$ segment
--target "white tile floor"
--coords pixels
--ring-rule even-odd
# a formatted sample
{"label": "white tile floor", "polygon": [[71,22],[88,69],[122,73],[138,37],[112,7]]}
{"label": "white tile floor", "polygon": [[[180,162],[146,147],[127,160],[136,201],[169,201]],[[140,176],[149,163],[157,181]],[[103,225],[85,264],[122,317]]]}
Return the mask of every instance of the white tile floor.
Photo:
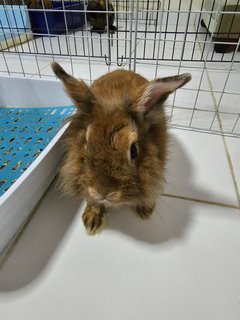
{"label": "white tile floor", "polygon": [[[171,129],[167,170],[164,194],[160,197],[153,218],[146,222],[141,220],[127,208],[109,211],[109,225],[99,236],[91,237],[86,235],[81,220],[81,215],[84,204],[62,197],[53,184],[46,194],[32,219],[0,270],[0,308],[1,320],[40,320],[44,319],[61,320],[77,318],[87,320],[97,319],[184,320],[240,320],[240,194],[240,145],[239,138],[233,138],[187,130]],[[181,71],[174,62],[170,66],[160,61],[158,76],[172,75],[178,72],[192,72],[193,78],[188,90],[179,91],[174,100],[175,107],[172,121],[185,125],[189,123],[192,113],[191,108],[195,100],[202,73],[201,67],[188,63]],[[222,89],[229,69],[217,71],[212,69],[203,75],[197,106],[204,111],[197,111],[192,121],[202,128],[207,128],[211,122],[219,96],[210,94],[211,88],[217,91]],[[238,98],[240,74],[237,70],[228,79],[227,88],[232,94],[224,94],[219,107],[239,115]],[[74,75],[89,80],[89,65],[80,59],[74,60]],[[155,68],[146,61],[137,64],[137,71],[150,79],[154,78]],[[91,63],[92,78],[94,79],[115,67],[108,68],[102,60],[101,64]],[[46,77],[52,76],[50,65],[52,57],[38,57],[42,74]],[[19,65],[12,56],[6,55],[12,72],[19,72]],[[26,65],[33,77],[37,76],[36,65],[26,56]],[[60,58],[59,61],[70,73],[71,67],[69,58]],[[227,126],[233,118],[223,120],[223,125]],[[217,118],[213,125],[219,129]],[[168,102],[169,106],[174,99],[172,96]],[[235,127],[240,131],[240,125]]]}
{"label": "white tile floor", "polygon": [[[184,320],[189,319],[238,320],[240,316],[240,261],[239,257],[240,243],[240,213],[237,197],[226,156],[222,139],[218,136],[179,130],[172,130],[167,175],[168,182],[165,189],[165,195],[158,199],[157,207],[151,221],[143,221],[127,208],[109,211],[109,225],[100,235],[93,237],[86,235],[81,220],[81,215],[83,204],[61,197],[53,184],[17,244],[0,271],[0,303],[1,317],[6,320],[61,319],[75,318],[88,319],[175,319]],[[227,142],[236,172],[239,172],[239,141],[228,138]],[[240,182],[238,173],[235,178]]]}

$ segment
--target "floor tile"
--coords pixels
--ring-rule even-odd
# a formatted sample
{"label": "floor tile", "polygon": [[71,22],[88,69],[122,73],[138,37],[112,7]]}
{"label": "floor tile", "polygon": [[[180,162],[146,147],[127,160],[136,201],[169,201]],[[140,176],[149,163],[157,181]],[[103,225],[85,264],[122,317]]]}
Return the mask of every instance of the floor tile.
{"label": "floor tile", "polygon": [[163,33],[161,34],[159,51],[159,55],[157,55],[158,51],[159,39],[159,34],[152,33],[149,34],[139,33],[140,40],[137,49],[137,58],[140,59],[142,58],[147,59],[156,59],[157,57],[161,60],[167,60],[171,61],[174,60],[179,62],[181,60],[192,60],[193,58],[200,61],[201,52],[199,46],[195,42],[196,40],[194,35],[188,35],[187,39],[183,39],[183,34],[178,34],[175,36],[170,33]]}
{"label": "floor tile", "polygon": [[240,134],[240,116],[239,114],[238,119],[235,125],[234,124],[233,132],[237,134],[239,138]]}
{"label": "floor tile", "polygon": [[202,110],[193,109],[189,108],[175,107],[172,108],[173,102],[171,105],[167,102],[166,109],[166,114],[169,119],[172,126],[179,126],[184,128],[182,129],[192,130],[196,129],[197,130],[201,130],[209,132],[222,133],[220,128],[218,119],[214,111]]}
{"label": "floor tile", "polygon": [[113,57],[116,55],[114,51],[118,51],[119,55],[122,55],[126,45],[126,50],[128,50],[128,42],[124,41],[123,34],[125,33],[121,32],[116,33],[113,35],[109,35],[106,33],[100,34],[92,32],[88,32],[84,31],[82,32],[80,31],[75,34],[75,36],[71,38],[71,54],[80,56],[85,57],[89,55],[93,57],[99,58],[104,57],[109,55],[109,51],[111,51]]}
{"label": "floor tile", "polygon": [[15,48],[11,48],[10,51],[24,53],[33,53],[35,52],[40,55],[69,55],[73,57],[83,57],[92,56],[96,58],[104,58],[105,56],[109,56],[109,51],[110,49],[113,60],[114,61],[123,56],[129,55],[130,43],[130,33],[124,31],[125,29],[129,30],[128,24],[126,26],[124,20],[120,20],[118,26],[118,32],[108,35],[106,32],[102,34],[95,33],[85,29],[76,31],[67,35],[63,34],[55,36],[51,36],[35,37],[34,39]]}
{"label": "floor tile", "polygon": [[25,75],[29,77],[37,73],[39,74],[40,70],[48,65],[50,63],[46,59],[42,59],[38,57],[35,56],[23,55],[19,58],[20,57],[16,54],[5,53],[6,63],[4,62],[3,72],[5,68],[9,72],[11,76],[25,76]]}
{"label": "floor tile", "polygon": [[1,73],[9,71],[8,70],[8,66],[6,60],[4,58],[3,54],[0,53],[0,71]]}
{"label": "floor tile", "polygon": [[179,71],[179,70],[178,66],[168,65],[163,65],[160,60],[156,71],[156,61],[146,60],[147,61],[142,61],[138,60],[136,66],[136,72],[147,78],[148,80],[152,80],[156,78],[160,78],[177,75]]}
{"label": "floor tile", "polygon": [[224,113],[220,113],[220,115],[219,116],[223,132],[226,133],[232,134],[236,134],[240,135],[240,127],[239,118],[239,114],[232,114]]}
{"label": "floor tile", "polygon": [[[220,63],[224,62],[230,62],[233,60],[234,52],[226,53],[219,53],[215,52],[214,47],[215,42],[210,42],[211,40],[210,36],[207,33],[205,28],[200,27],[198,30],[197,38],[200,45],[202,49],[202,58],[207,60],[210,61],[218,62],[219,61]],[[239,62],[240,54],[238,51],[235,56],[235,60]]]}
{"label": "floor tile", "polygon": [[227,70],[214,70],[208,69],[208,72],[209,76],[212,86],[213,91],[222,92],[227,79]]}
{"label": "floor tile", "polygon": [[17,51],[21,53],[32,53],[36,52],[38,54],[67,54],[69,53],[68,49],[68,40],[66,40],[66,35],[52,36],[51,37],[46,35],[47,36],[38,37],[34,37],[34,39],[20,45],[16,47],[10,48],[10,51],[15,52]]}
{"label": "floor tile", "polygon": [[63,320],[72,318],[95,319],[138,319],[167,320],[171,319],[190,320],[227,319],[238,320],[240,316],[239,297],[240,293],[239,282],[240,259],[238,253],[240,249],[240,216],[237,210],[163,197],[159,200],[155,212],[149,221],[143,221],[128,209],[110,210],[109,215],[109,225],[99,236],[91,237],[86,235],[80,218],[81,208],[78,203],[59,197],[55,190],[51,189],[0,272],[0,300],[1,316],[8,320],[39,320],[45,318]]}
{"label": "floor tile", "polygon": [[[225,137],[229,153],[232,163],[233,167],[233,171],[238,187],[238,192],[240,192],[240,140],[239,138],[235,138]],[[240,193],[239,196],[240,198]]]}
{"label": "floor tile", "polygon": [[[197,92],[196,99],[196,105],[195,107],[200,110],[203,110],[215,112],[216,108],[216,103],[215,96],[209,89],[205,91],[200,89],[201,90]],[[194,106],[195,102],[194,100],[194,104],[191,106]]]}
{"label": "floor tile", "polygon": [[240,95],[239,85],[240,81],[240,71],[233,71],[233,69],[229,75],[225,90],[226,92]]}
{"label": "floor tile", "polygon": [[240,134],[240,128],[239,117],[240,113],[239,98],[239,94],[227,93],[219,93],[213,92],[214,98],[215,96],[215,101],[216,107],[219,112],[219,116],[222,126],[223,132],[231,134]]}
{"label": "floor tile", "polygon": [[164,192],[170,194],[186,197],[190,197],[201,200],[217,202],[232,205],[237,205],[238,203],[226,154],[221,136],[210,134],[205,134],[192,131],[178,130],[170,130],[169,154],[168,155],[169,161],[167,167],[166,177],[167,183]]}
{"label": "floor tile", "polygon": [[[90,60],[90,66],[89,63],[89,59],[73,58],[70,59],[69,57],[65,58],[59,57],[60,58],[55,57],[55,61],[59,63],[65,70],[67,72],[74,75],[74,77],[84,79],[82,80],[89,81],[90,79],[94,80],[103,75],[108,71],[105,61],[100,62],[96,63]],[[41,70],[41,74],[44,76],[50,76],[50,77],[54,76],[53,72],[51,68],[51,67],[50,63],[48,66]]]}
{"label": "floor tile", "polygon": [[[215,94],[216,97],[217,95],[217,101],[219,110],[223,112],[231,113],[240,114],[240,106],[239,102],[240,96],[239,94],[227,93],[220,94],[219,92],[219,94]],[[221,97],[221,101],[219,101],[220,99]],[[239,80],[240,82],[240,79]]]}

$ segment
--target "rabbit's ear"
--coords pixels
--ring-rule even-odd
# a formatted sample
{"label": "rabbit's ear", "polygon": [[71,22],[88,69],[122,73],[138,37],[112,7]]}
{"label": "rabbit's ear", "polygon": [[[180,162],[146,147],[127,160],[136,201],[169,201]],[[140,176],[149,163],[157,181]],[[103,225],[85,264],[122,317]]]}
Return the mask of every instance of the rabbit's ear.
{"label": "rabbit's ear", "polygon": [[87,114],[91,113],[93,107],[96,99],[88,86],[84,81],[80,80],[79,80],[68,74],[65,71],[58,63],[54,62],[51,65],[53,71],[58,78],[63,82],[65,89],[67,93],[73,101],[73,102],[82,112]]}
{"label": "rabbit's ear", "polygon": [[159,112],[160,114],[158,109],[162,107],[163,102],[167,99],[168,95],[175,91],[177,89],[181,87],[191,80],[191,75],[188,73],[184,74],[178,75],[175,76],[157,79],[151,82],[144,86],[144,88],[140,88],[140,92],[138,91],[137,105],[136,106],[138,110],[134,111],[140,111],[144,113],[147,118],[155,118]]}

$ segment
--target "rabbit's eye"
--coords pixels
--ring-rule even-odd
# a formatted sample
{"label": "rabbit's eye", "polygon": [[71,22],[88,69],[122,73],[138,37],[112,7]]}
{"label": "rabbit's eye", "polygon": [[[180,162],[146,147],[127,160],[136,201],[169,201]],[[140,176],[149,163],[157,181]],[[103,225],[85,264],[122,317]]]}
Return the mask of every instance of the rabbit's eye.
{"label": "rabbit's eye", "polygon": [[130,150],[131,160],[135,160],[137,158],[138,152],[137,148],[136,143],[133,143],[130,148]]}

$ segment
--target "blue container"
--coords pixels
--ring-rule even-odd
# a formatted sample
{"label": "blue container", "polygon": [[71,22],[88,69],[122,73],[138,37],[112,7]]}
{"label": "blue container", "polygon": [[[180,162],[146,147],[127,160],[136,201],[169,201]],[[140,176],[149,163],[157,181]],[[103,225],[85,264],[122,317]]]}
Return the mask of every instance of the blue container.
{"label": "blue container", "polygon": [[[64,15],[64,12],[58,12],[58,10],[63,10],[63,6],[62,1],[53,1],[53,9],[56,11],[46,11],[46,19],[43,11],[37,9],[33,11],[29,11],[29,15],[31,23],[33,33],[38,34],[52,34],[50,35],[66,33],[66,27]],[[81,27],[84,26],[85,21],[84,16],[84,12],[65,12],[68,31],[72,31]],[[76,2],[64,1],[64,10],[83,10],[84,6],[83,2]],[[48,24],[49,31],[48,33],[47,25]]]}
{"label": "blue container", "polygon": [[0,35],[0,42],[3,41],[7,42],[6,41],[10,39],[14,39],[18,37],[27,32],[29,33],[31,32],[31,28],[29,19],[29,15],[27,10],[27,6],[17,5],[5,5],[7,6],[0,5],[0,20],[1,24]]}

